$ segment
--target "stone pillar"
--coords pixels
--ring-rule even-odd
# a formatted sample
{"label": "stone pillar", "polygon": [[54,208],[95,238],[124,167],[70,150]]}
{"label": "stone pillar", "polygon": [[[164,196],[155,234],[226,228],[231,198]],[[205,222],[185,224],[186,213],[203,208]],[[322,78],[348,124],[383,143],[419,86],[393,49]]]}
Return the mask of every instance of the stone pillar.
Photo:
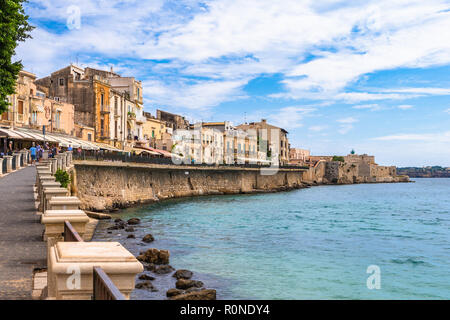
{"label": "stone pillar", "polygon": [[[61,186],[59,182],[57,182],[53,179],[54,180],[46,181],[40,181],[39,196],[39,201],[40,199],[38,210],[39,208],[39,212],[44,212],[47,208],[45,206],[48,201],[46,203],[45,199],[44,190],[50,188],[61,188]],[[48,200],[51,198],[47,199]]]}
{"label": "stone pillar", "polygon": [[53,176],[56,172],[58,167],[58,159],[56,158],[52,158],[50,159],[51,161],[51,169]]}
{"label": "stone pillar", "polygon": [[2,158],[0,158],[0,175],[4,174],[3,169],[3,163],[4,159]]}
{"label": "stone pillar", "polygon": [[63,188],[55,188],[49,187],[51,188],[43,188],[43,194],[42,201],[43,207],[41,212],[45,212],[49,206],[48,201],[53,197],[58,197],[60,196],[65,197],[69,195],[68,193],[69,193],[67,189]]}
{"label": "stone pillar", "polygon": [[57,168],[58,169],[62,169],[60,170],[64,169],[62,167],[62,158],[60,154],[56,155],[55,156],[57,160],[57,165],[58,163]]}
{"label": "stone pillar", "polygon": [[36,172],[36,186],[40,185],[39,184],[39,177],[45,175],[50,175],[52,174],[50,170],[46,167],[39,167]]}
{"label": "stone pillar", "polygon": [[76,197],[53,197],[53,198],[49,200],[49,210],[78,210],[81,204],[81,201]]}
{"label": "stone pillar", "polygon": [[[57,241],[61,241],[65,238],[63,236],[64,228],[64,222],[68,220],[82,238],[84,236],[86,224],[89,222],[89,219],[85,212],[81,210],[46,210],[41,219],[41,223],[45,225],[44,240],[45,242],[49,238],[53,238]],[[59,197],[53,197],[54,199]]]}
{"label": "stone pillar", "polygon": [[[51,283],[55,283],[55,295],[57,300],[91,300],[93,292],[93,267],[101,267],[123,295],[128,299],[135,286],[135,278],[137,274],[143,271],[143,265],[126,249],[119,242],[59,242],[51,247],[49,261],[49,277],[52,277]],[[74,269],[80,272],[80,288],[67,288],[68,278],[73,275]]]}
{"label": "stone pillar", "polygon": [[13,156],[4,156],[4,158],[7,163],[6,171],[7,173],[12,172],[12,160]]}
{"label": "stone pillar", "polygon": [[69,163],[68,165],[69,167],[72,166],[73,160],[73,151],[67,151],[68,157],[68,163]]}
{"label": "stone pillar", "polygon": [[21,165],[21,154],[19,153],[14,153],[13,155],[15,163],[16,170],[20,169]]}
{"label": "stone pillar", "polygon": [[[36,184],[37,190],[37,199],[39,202],[42,197],[43,184],[49,182],[55,182],[55,178],[51,175],[47,174],[41,174],[43,175],[39,175],[39,177],[37,185]],[[60,186],[59,184],[58,187]]]}

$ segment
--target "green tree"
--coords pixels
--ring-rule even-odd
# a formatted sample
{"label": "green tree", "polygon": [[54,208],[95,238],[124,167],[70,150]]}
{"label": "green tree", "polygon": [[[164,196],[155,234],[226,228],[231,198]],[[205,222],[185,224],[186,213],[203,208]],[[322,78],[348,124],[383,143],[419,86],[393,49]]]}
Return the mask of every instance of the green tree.
{"label": "green tree", "polygon": [[343,156],[338,156],[334,155],[332,159],[332,161],[338,161],[343,162],[345,161]]}
{"label": "green tree", "polygon": [[24,11],[23,4],[28,0],[1,0],[0,3],[0,114],[8,110],[9,104],[7,100],[7,96],[14,94],[16,81],[19,71],[23,68],[22,61],[12,62],[12,58],[15,54],[15,50],[19,42],[24,41],[28,38],[31,38],[30,32],[35,28],[28,23],[28,17]]}

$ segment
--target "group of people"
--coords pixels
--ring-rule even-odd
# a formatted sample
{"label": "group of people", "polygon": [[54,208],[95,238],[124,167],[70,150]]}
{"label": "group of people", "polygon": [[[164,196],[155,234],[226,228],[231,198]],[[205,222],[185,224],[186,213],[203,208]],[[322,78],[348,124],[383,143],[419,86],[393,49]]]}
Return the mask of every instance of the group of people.
{"label": "group of people", "polygon": [[[48,156],[49,158],[53,158],[62,151],[61,147],[55,145],[51,147],[49,145],[47,141],[42,147],[39,143],[36,147],[35,141],[34,143],[33,141],[31,148],[30,146],[30,153],[32,161],[32,165],[33,164],[37,161],[38,163],[43,157],[44,152],[48,152]],[[68,151],[72,151],[72,148],[69,144]]]}

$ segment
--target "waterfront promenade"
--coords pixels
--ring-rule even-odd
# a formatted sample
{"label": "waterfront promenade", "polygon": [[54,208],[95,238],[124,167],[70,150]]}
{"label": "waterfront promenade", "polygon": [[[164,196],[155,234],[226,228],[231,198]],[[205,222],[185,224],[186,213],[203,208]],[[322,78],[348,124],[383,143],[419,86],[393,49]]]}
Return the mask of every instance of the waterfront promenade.
{"label": "waterfront promenade", "polygon": [[35,180],[35,174],[36,170],[34,166],[30,166],[0,178],[0,299],[31,299],[32,285],[32,274],[34,268],[45,267],[46,263],[46,243],[42,241],[43,226],[40,222],[40,216],[36,215],[33,187]]}

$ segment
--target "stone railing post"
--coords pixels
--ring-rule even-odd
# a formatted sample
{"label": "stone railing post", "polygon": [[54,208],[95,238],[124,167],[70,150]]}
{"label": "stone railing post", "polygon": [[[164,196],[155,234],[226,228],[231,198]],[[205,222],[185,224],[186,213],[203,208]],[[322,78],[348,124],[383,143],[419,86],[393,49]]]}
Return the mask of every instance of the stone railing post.
{"label": "stone railing post", "polygon": [[[64,222],[66,221],[70,222],[75,229],[82,238],[84,236],[86,224],[90,221],[88,217],[84,211],[76,209],[77,210],[46,210],[41,219],[41,223],[45,225],[44,240],[45,242],[49,238],[56,239],[56,242],[63,241],[64,226]],[[54,199],[59,197],[53,197]]]}
{"label": "stone railing post", "polygon": [[[46,187],[55,186],[60,187],[60,186],[59,182],[56,186],[56,182],[54,176],[53,176],[49,174],[38,174],[39,176],[38,182],[36,186],[37,186],[37,198],[39,202],[42,198],[43,187],[45,186]],[[48,184],[48,182],[52,182],[54,184]]]}
{"label": "stone railing post", "polygon": [[[126,249],[119,242],[59,242],[50,248],[49,267],[49,273],[52,278],[51,282],[55,284],[55,298],[58,300],[91,300],[93,293],[93,267],[101,267],[123,295],[128,299],[135,286],[135,278],[137,274],[143,271],[143,265]],[[70,280],[76,270],[80,278],[78,282],[78,287],[73,286]]]}
{"label": "stone railing post", "polygon": [[20,160],[21,158],[21,154],[19,153],[13,153],[13,159],[14,157],[13,161],[15,161],[15,166],[17,171],[21,166]]}
{"label": "stone railing post", "polygon": [[45,212],[47,209],[49,205],[48,203],[51,198],[54,197],[65,197],[69,195],[68,193],[69,193],[67,189],[58,187],[54,188],[52,187],[48,187],[50,188],[43,188],[43,193],[42,202],[43,206],[41,212]]}
{"label": "stone railing post", "polygon": [[12,172],[12,160],[13,156],[4,156],[5,161],[7,162],[6,171],[7,173]]}
{"label": "stone railing post", "polygon": [[0,175],[4,174],[3,169],[3,161],[6,159],[0,158]]}
{"label": "stone railing post", "polygon": [[76,197],[53,197],[53,198],[49,200],[49,210],[78,210],[81,204],[81,201]]}

